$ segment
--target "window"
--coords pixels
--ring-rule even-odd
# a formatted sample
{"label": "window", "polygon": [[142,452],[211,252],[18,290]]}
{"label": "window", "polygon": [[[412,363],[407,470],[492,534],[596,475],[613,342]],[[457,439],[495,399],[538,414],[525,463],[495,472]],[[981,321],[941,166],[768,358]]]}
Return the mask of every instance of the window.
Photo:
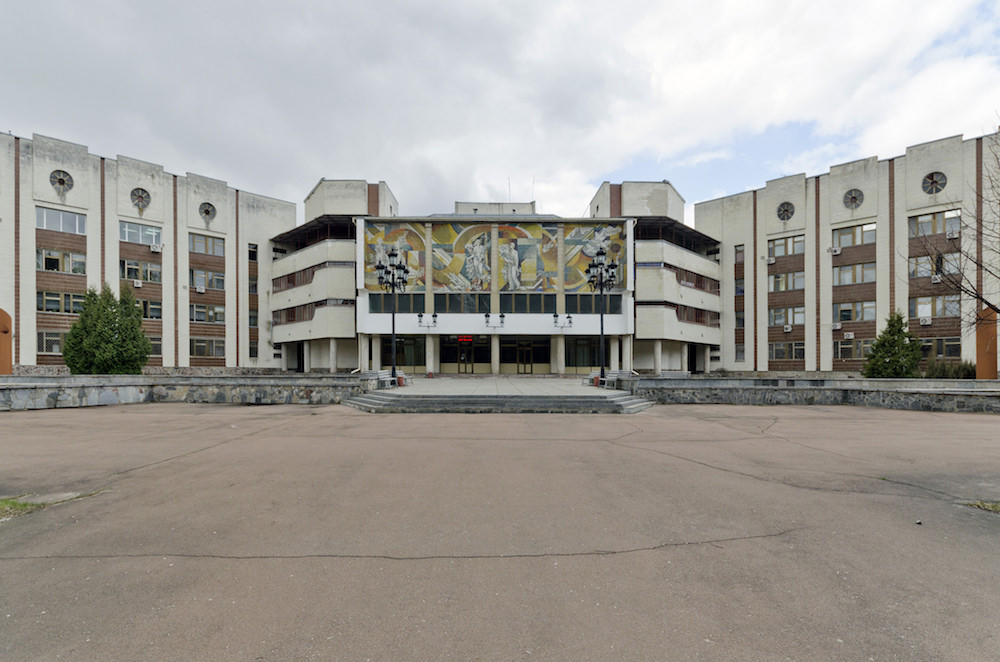
{"label": "window", "polygon": [[249,319],[248,324],[250,328],[258,327],[258,309],[249,309]]}
{"label": "window", "polygon": [[259,354],[258,341],[252,340],[249,343],[249,358],[258,358]]}
{"label": "window", "polygon": [[735,281],[735,296],[743,296],[745,293],[745,278],[736,278]]}
{"label": "window", "polygon": [[36,310],[44,312],[65,313],[77,314],[81,312],[85,298],[84,294],[61,293],[55,292],[36,292]]}
{"label": "window", "polygon": [[920,338],[921,348],[924,358],[931,358],[940,359],[949,358],[961,358],[961,337],[947,337],[945,338]]}
{"label": "window", "polygon": [[769,292],[779,292],[783,291],[804,289],[805,283],[805,276],[802,270],[797,272],[793,272],[781,274],[773,274],[769,275]]}
{"label": "window", "polygon": [[148,319],[162,319],[162,303],[158,301],[137,300],[135,305],[142,310],[143,318]]}
{"label": "window", "polygon": [[369,293],[369,312],[374,313],[391,313],[395,304],[397,313],[424,313],[424,299],[425,295],[422,293],[396,293],[394,302],[392,294],[385,294]]}
{"label": "window", "polygon": [[[566,314],[600,314],[600,294],[566,294],[565,298]],[[622,314],[622,295],[606,295],[604,314]],[[547,309],[542,312],[555,313],[554,295],[548,295],[553,297],[551,311]],[[503,304],[503,296],[500,303]]]}
{"label": "window", "polygon": [[162,244],[162,228],[130,222],[120,221],[120,241],[148,245],[157,245]]}
{"label": "window", "polygon": [[875,321],[876,315],[875,301],[862,301],[860,302],[851,302],[835,303],[833,306],[833,321]]}
{"label": "window", "polygon": [[192,338],[190,341],[190,355],[198,357],[225,357],[225,343],[224,339],[218,338]]}
{"label": "window", "polygon": [[833,355],[834,359],[863,359],[870,351],[875,339],[860,339],[858,340],[844,340],[834,341],[833,346]]}
{"label": "window", "polygon": [[740,245],[735,246],[735,255],[734,259],[736,263],[741,263],[745,261],[745,245]]}
{"label": "window", "polygon": [[158,283],[162,281],[162,273],[160,264],[143,262],[136,260],[120,260],[120,279],[139,280]]}
{"label": "window", "polygon": [[768,257],[782,257],[788,255],[804,254],[805,248],[805,239],[804,235],[795,235],[797,236],[768,240]]}
{"label": "window", "polygon": [[149,337],[152,347],[150,354],[150,356],[162,356],[162,337]]}
{"label": "window", "polygon": [[876,263],[865,263],[833,267],[833,286],[865,283],[871,283],[876,281]]}
{"label": "window", "polygon": [[195,322],[201,322],[215,324],[225,324],[225,307],[220,305],[191,304],[189,308],[189,320]]}
{"label": "window", "polygon": [[65,338],[67,334],[63,332],[39,331],[37,334],[37,352],[40,354],[61,354],[63,348],[65,344]]}
{"label": "window", "polygon": [[735,346],[735,362],[741,362],[745,361],[745,347],[744,343],[736,343]]}
{"label": "window", "polygon": [[[479,314],[490,312],[490,294],[474,293],[434,293],[434,309],[436,313]],[[528,312],[526,307],[525,310],[517,312]],[[528,295],[519,295],[523,297]]]}
{"label": "window", "polygon": [[961,227],[961,213],[959,209],[929,214],[925,214],[908,218],[909,238],[913,238],[951,232],[959,232]]}
{"label": "window", "polygon": [[768,356],[769,360],[804,360],[805,356],[805,344],[802,340],[797,342],[783,342],[769,343],[768,348]]}
{"label": "window", "polygon": [[257,262],[258,258],[258,248],[257,244],[248,244],[248,258],[249,262]]}
{"label": "window", "polygon": [[77,274],[86,274],[86,258],[85,254],[47,249],[37,249],[36,254],[36,269],[41,270]]}
{"label": "window", "polygon": [[36,207],[36,228],[82,235],[86,235],[86,216],[70,212],[51,209],[40,207]]}
{"label": "window", "polygon": [[909,258],[909,275],[911,278],[922,277],[927,277],[937,274],[956,274],[960,272],[960,259],[961,257],[959,253],[950,253],[946,254],[942,254],[913,257]]}
{"label": "window", "polygon": [[257,276],[249,276],[248,285],[250,294],[258,294],[258,281]]}
{"label": "window", "polygon": [[837,229],[833,230],[833,247],[840,248],[858,245],[875,243],[876,237],[876,225],[874,222],[855,226]]}
{"label": "window", "polygon": [[909,315],[910,319],[928,317],[958,317],[960,313],[960,294],[955,294],[923,297],[913,297],[909,299]]}
{"label": "window", "polygon": [[224,257],[225,253],[225,239],[197,234],[189,234],[189,252]]}
{"label": "window", "polygon": [[225,277],[224,273],[210,271],[198,269],[189,269],[189,285],[196,288],[200,287],[210,289],[221,290],[225,290]]}
{"label": "window", "polygon": [[805,310],[804,306],[798,306],[796,307],[791,307],[775,308],[769,309],[769,326],[797,325],[801,325],[805,323]]}
{"label": "window", "polygon": [[745,311],[740,310],[735,312],[735,329],[745,329]]}

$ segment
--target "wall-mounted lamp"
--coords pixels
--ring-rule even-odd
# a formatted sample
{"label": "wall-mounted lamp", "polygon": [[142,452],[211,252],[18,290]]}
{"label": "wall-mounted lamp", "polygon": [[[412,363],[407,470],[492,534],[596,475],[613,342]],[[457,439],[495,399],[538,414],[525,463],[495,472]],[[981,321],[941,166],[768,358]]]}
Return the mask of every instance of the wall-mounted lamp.
{"label": "wall-mounted lamp", "polygon": [[486,327],[491,328],[500,328],[504,326],[505,316],[504,312],[499,314],[499,324],[491,324],[490,322],[491,316],[488,312],[484,314]]}
{"label": "wall-mounted lamp", "polygon": [[437,326],[437,314],[436,312],[431,315],[431,321],[428,325],[423,322],[424,316],[423,312],[417,314],[418,320],[418,326],[426,328],[431,328]]}
{"label": "wall-mounted lamp", "polygon": [[572,327],[572,316],[568,314],[566,315],[566,319],[564,323],[560,324],[559,318],[559,314],[553,313],[554,326],[558,328],[568,328]]}

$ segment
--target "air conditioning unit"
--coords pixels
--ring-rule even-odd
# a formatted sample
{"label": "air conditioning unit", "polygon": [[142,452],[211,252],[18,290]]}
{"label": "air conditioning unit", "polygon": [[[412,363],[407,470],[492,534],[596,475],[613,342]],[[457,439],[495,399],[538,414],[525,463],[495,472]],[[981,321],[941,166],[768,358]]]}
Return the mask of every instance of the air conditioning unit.
{"label": "air conditioning unit", "polygon": [[931,282],[937,284],[943,283],[942,282],[942,275],[938,274],[933,274],[931,277]]}
{"label": "air conditioning unit", "polygon": [[206,290],[205,286],[197,286],[196,288],[196,292],[200,294],[204,294]]}
{"label": "air conditioning unit", "polygon": [[791,332],[793,328],[792,325],[784,325],[783,329],[785,333]]}
{"label": "air conditioning unit", "polygon": [[149,246],[152,253],[162,253],[163,248],[162,244],[153,244]]}
{"label": "air conditioning unit", "polygon": [[842,328],[842,323],[840,322],[834,322],[832,325],[832,329],[835,330],[841,330]]}
{"label": "air conditioning unit", "polygon": [[845,332],[842,337],[846,340],[853,340],[855,336],[854,332]]}
{"label": "air conditioning unit", "polygon": [[134,288],[141,288],[143,283],[143,281],[142,280],[134,279],[132,282]]}
{"label": "air conditioning unit", "polygon": [[960,231],[958,230],[950,230],[952,231],[947,231],[946,236],[947,239],[958,239],[960,235]]}
{"label": "air conditioning unit", "polygon": [[842,248],[840,247],[833,247],[830,251],[832,255],[836,256],[841,254],[842,252]]}
{"label": "air conditioning unit", "polygon": [[919,324],[922,326],[928,326],[932,324],[932,318],[928,317],[921,317],[919,320]]}
{"label": "air conditioning unit", "polygon": [[776,260],[774,257],[767,257],[766,260],[766,264],[771,265],[775,264]]}

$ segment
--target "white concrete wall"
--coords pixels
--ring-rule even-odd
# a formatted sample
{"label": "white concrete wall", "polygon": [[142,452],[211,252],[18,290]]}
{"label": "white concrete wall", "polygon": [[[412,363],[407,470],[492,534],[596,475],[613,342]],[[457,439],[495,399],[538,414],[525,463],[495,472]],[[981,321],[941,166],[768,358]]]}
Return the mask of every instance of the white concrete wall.
{"label": "white concrete wall", "polygon": [[665,216],[683,223],[684,217],[684,199],[668,181],[660,182],[625,182],[621,183],[622,191],[622,217]]}
{"label": "white concrete wall", "polygon": [[305,218],[307,222],[323,215],[368,215],[368,183],[363,180],[331,180],[321,179],[305,199]]}

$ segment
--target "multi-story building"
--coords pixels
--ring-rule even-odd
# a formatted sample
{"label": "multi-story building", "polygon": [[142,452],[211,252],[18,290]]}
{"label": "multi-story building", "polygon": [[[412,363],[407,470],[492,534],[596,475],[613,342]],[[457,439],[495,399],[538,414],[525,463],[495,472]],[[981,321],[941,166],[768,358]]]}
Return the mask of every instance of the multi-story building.
{"label": "multi-story building", "polygon": [[997,378],[997,317],[968,292],[970,288],[995,303],[1000,301],[997,202],[997,134],[969,140],[957,136],[907,148],[905,156],[882,160],[873,157],[832,167],[829,173],[811,177],[800,174],[767,182],[763,188],[695,205],[695,227],[721,242],[722,291],[721,367],[738,371],[824,370],[859,371],[865,354],[893,310],[908,316],[910,330],[920,338],[927,358],[975,362],[980,378]]}
{"label": "multi-story building", "polygon": [[[842,164],[819,176],[796,175],[769,182],[764,188],[695,205],[695,227],[684,225],[684,200],[668,181],[601,184],[584,219],[537,214],[534,203],[457,202],[452,213],[415,217],[400,216],[398,202],[385,182],[321,179],[305,199],[305,224],[296,226],[294,204],[247,193],[198,175],[175,176],[150,163],[92,156],[85,147],[38,136],[30,140],[0,135],[0,374],[19,366],[60,365],[63,337],[77,316],[87,287],[133,287],[155,348],[149,364],[166,368],[210,366],[335,371],[388,368],[395,344],[397,366],[410,373],[531,374],[586,374],[599,367],[602,352],[609,370],[666,371],[856,371],[890,311],[906,313],[929,358],[974,361],[982,377],[997,376],[996,321],[967,288],[1000,301],[1000,257],[988,238],[998,236],[996,136],[967,140],[956,137],[912,147],[902,157]],[[618,268],[604,295],[592,290],[587,276],[599,255]],[[381,288],[380,267],[394,261],[406,267],[405,288],[394,294]]]}

